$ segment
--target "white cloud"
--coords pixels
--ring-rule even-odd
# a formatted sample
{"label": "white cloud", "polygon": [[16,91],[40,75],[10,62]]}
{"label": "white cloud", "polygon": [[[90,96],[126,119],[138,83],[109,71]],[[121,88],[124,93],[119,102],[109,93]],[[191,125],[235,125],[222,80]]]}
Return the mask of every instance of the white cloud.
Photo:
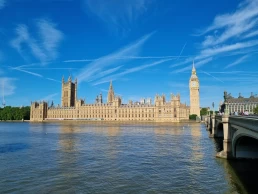
{"label": "white cloud", "polygon": [[[199,35],[203,36],[203,41],[201,42],[201,46],[198,53],[195,57],[189,57],[184,60],[172,65],[171,67],[175,67],[187,64],[192,60],[204,60],[208,58],[218,59],[222,57],[234,55],[241,55],[241,60],[229,65],[228,67],[233,66],[239,63],[243,60],[246,59],[246,55],[252,52],[257,52],[253,49],[258,45],[257,35],[258,35],[257,29],[258,19],[258,0],[244,0],[243,3],[239,4],[235,11],[229,13],[217,15],[211,25],[205,28]],[[177,70],[179,72],[190,69],[190,66]],[[248,41],[244,40],[248,38]]]}
{"label": "white cloud", "polygon": [[88,14],[92,14],[96,16],[107,25],[110,29],[111,31],[116,30],[123,33],[126,33],[130,31],[132,27],[134,22],[136,21],[147,12],[149,8],[153,1],[154,0],[114,0],[110,1],[102,0],[84,0],[85,4],[86,11]]}
{"label": "white cloud", "polygon": [[54,93],[49,95],[48,95],[40,99],[39,101],[51,101],[55,98],[54,97],[58,95],[60,93]]}
{"label": "white cloud", "polygon": [[[195,67],[197,67],[197,68],[202,66],[203,65],[208,63],[214,59],[211,57],[204,59],[195,63]],[[178,73],[190,70],[192,69],[192,65],[188,65],[190,66],[187,66],[183,68],[179,69],[173,72]]]}
{"label": "white cloud", "polygon": [[[120,60],[129,60],[131,59],[136,60],[153,59],[172,59],[187,58],[191,56],[183,56],[181,55],[186,45],[187,44],[185,44],[182,49],[180,53],[180,55],[161,56],[124,56],[115,58],[113,59]],[[90,62],[95,61],[100,59],[74,59],[72,60],[66,60],[62,62],[67,63],[77,63]]]}
{"label": "white cloud", "polygon": [[63,33],[59,30],[56,28],[56,24],[53,23],[43,19],[42,19],[37,22],[37,24],[39,29],[39,33],[42,40],[42,47],[44,48],[48,55],[50,59],[54,59],[57,58],[58,54],[57,49],[63,39]]}
{"label": "white cloud", "polygon": [[4,0],[0,0],[0,9],[3,9],[5,7],[6,3],[6,1]]}
{"label": "white cloud", "polygon": [[252,47],[258,45],[258,40],[254,40],[252,41],[244,42],[240,42],[233,44],[227,45],[223,45],[216,47],[212,48],[208,48],[203,50],[200,52],[200,56],[196,58],[202,58],[210,56],[218,55],[219,54],[233,51],[246,48]]}
{"label": "white cloud", "polygon": [[15,88],[16,88],[14,83],[16,79],[15,78],[5,77],[1,77],[0,80],[0,90],[1,102],[3,98],[3,96],[8,96],[14,94],[15,90]]}
{"label": "white cloud", "polygon": [[124,71],[123,72],[108,76],[109,77],[104,77],[104,78],[94,83],[93,85],[97,85],[108,82],[111,80],[116,80],[121,77],[128,74],[137,72],[147,68],[152,67],[165,62],[172,60],[173,59],[162,59],[164,60],[155,61],[157,62],[152,62],[152,63],[140,66],[128,69]]}
{"label": "white cloud", "polygon": [[228,40],[228,39],[241,37],[244,33],[249,31],[251,29],[257,25],[257,21],[246,22],[246,21],[243,23],[237,23],[232,26],[226,28],[224,32],[220,34],[221,35],[216,34],[213,36],[210,35],[206,36],[204,42],[202,43],[203,47],[211,46],[221,44],[219,43],[223,43]]}
{"label": "white cloud", "polygon": [[[153,33],[143,36],[140,40],[139,40],[119,50],[118,51],[102,57],[94,61],[89,64],[84,68],[82,70],[76,77],[78,78],[78,82],[87,81],[94,79],[95,75],[101,72],[106,68],[111,66],[116,67],[119,65],[119,61],[116,59],[118,58],[130,55],[137,56],[138,53],[140,52],[141,48],[146,41],[151,37]],[[128,61],[133,59],[129,59],[125,61]]]}
{"label": "white cloud", "polygon": [[23,72],[29,74],[39,77],[43,77],[43,76],[37,73],[32,72],[28,71],[18,68],[12,68],[12,69]]}
{"label": "white cloud", "polygon": [[95,75],[93,80],[100,78],[113,73],[119,70],[122,66],[123,65],[120,66],[106,70],[101,72],[97,74],[96,73],[96,77]]}
{"label": "white cloud", "polygon": [[230,27],[235,27],[240,25],[238,24],[246,24],[250,23],[251,20],[255,20],[258,15],[258,1],[256,0],[245,0],[244,3],[242,3],[239,5],[237,10],[233,13],[225,14],[216,16],[212,24],[204,30],[203,30],[202,34],[205,34],[211,31],[216,30],[223,28]]}
{"label": "white cloud", "polygon": [[182,66],[183,65],[188,64],[193,61],[194,58],[188,58],[183,61],[175,64],[174,64],[170,66],[171,68],[174,67]]}
{"label": "white cloud", "polygon": [[238,59],[232,63],[226,66],[225,69],[231,67],[235,66],[241,63],[250,56],[248,55],[244,55],[246,56],[243,56]]}
{"label": "white cloud", "polygon": [[66,60],[62,62],[68,63],[81,62],[88,62],[95,61],[95,59],[81,59],[77,60]]}
{"label": "white cloud", "polygon": [[216,79],[216,80],[222,82],[223,83],[225,82],[220,79],[214,76],[207,72],[203,71],[200,72],[202,72],[207,75],[208,75],[213,78]]}
{"label": "white cloud", "polygon": [[48,80],[56,82],[61,83],[61,81],[50,78],[45,78]]}
{"label": "white cloud", "polygon": [[25,54],[24,47],[25,46],[27,46],[30,50],[33,56],[39,60],[42,64],[46,64],[49,61],[56,59],[58,55],[58,51],[57,50],[60,43],[63,38],[63,33],[57,29],[56,28],[55,24],[52,23],[46,20],[38,20],[37,23],[38,30],[39,40],[36,39],[30,34],[27,26],[23,24],[18,25],[16,29],[16,31],[17,37],[11,41],[11,43],[12,47],[16,49],[23,58]]}
{"label": "white cloud", "polygon": [[258,36],[258,30],[251,32],[245,35],[244,38],[250,38],[256,36]]}

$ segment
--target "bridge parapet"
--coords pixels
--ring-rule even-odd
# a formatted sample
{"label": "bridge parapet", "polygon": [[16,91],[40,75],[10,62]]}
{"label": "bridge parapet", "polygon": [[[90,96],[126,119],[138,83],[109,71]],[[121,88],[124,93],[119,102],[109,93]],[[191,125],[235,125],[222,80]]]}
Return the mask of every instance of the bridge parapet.
{"label": "bridge parapet", "polygon": [[229,122],[232,127],[238,127],[236,126],[244,128],[248,130],[255,131],[253,132],[258,132],[258,117],[246,116],[230,116],[229,118]]}

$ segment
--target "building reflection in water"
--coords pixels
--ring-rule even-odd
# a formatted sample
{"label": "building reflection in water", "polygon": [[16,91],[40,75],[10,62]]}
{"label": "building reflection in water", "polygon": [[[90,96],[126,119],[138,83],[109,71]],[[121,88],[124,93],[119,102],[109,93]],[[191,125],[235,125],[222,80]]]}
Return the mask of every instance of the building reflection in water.
{"label": "building reflection in water", "polygon": [[59,141],[61,150],[63,152],[75,152],[76,150],[75,144],[76,142],[76,127],[72,125],[60,125]]}
{"label": "building reflection in water", "polygon": [[[205,151],[205,146],[201,145],[202,143],[202,136],[201,125],[196,123],[191,123],[188,128],[189,132],[189,141],[192,141],[188,144],[192,146],[188,149],[189,151],[189,170],[191,173],[191,174],[196,176],[199,177],[199,178],[204,176],[204,173],[206,169],[206,166],[202,164],[205,160],[204,156],[203,155]],[[196,184],[199,180],[192,179],[191,181],[196,182]]]}
{"label": "building reflection in water", "polygon": [[192,143],[193,146],[191,147],[192,151],[192,157],[191,159],[197,162],[197,161],[201,161],[203,158],[203,150],[201,149],[201,145],[199,144],[203,143],[201,141],[202,132],[201,131],[200,125],[192,124],[190,128],[191,131]]}
{"label": "building reflection in water", "polygon": [[105,130],[107,130],[107,139],[108,141],[106,155],[108,158],[113,160],[117,159],[117,155],[119,151],[118,148],[119,142],[118,144],[120,132],[120,126],[108,126],[110,127],[106,127]]}
{"label": "building reflection in water", "polygon": [[156,125],[153,130],[154,130],[154,139],[151,141],[152,145],[151,145],[156,152],[156,155],[160,157],[172,157],[175,155],[179,154],[183,154],[183,147],[179,146],[182,142],[182,134],[184,133],[184,129],[182,124],[172,124],[174,125],[166,124],[162,124],[160,125]]}
{"label": "building reflection in water", "polygon": [[58,154],[59,154],[58,159],[58,164],[60,169],[61,175],[61,181],[65,182],[67,186],[71,192],[73,191],[73,187],[69,186],[70,185],[74,185],[74,181],[78,176],[79,178],[79,171],[75,169],[79,169],[78,164],[78,152],[76,144],[76,137],[78,133],[78,129],[75,125],[70,125],[60,124],[59,127],[59,144],[60,148]]}
{"label": "building reflection in water", "polygon": [[108,127],[107,128],[107,135],[110,137],[119,136],[120,130],[120,126],[110,126]]}
{"label": "building reflection in water", "polygon": [[167,135],[165,134],[179,136],[183,134],[184,126],[182,125],[175,126],[177,125],[169,126],[171,125],[164,126],[160,125],[162,126],[155,126],[154,131],[155,134],[158,135]]}

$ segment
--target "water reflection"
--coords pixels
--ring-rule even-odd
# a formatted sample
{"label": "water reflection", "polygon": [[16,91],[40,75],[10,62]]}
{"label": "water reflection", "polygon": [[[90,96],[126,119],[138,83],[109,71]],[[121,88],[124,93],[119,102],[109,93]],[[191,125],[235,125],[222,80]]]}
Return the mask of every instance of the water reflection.
{"label": "water reflection", "polygon": [[108,126],[107,129],[107,135],[110,136],[119,136],[120,130],[120,126]]}
{"label": "water reflection", "polygon": [[192,157],[191,159],[197,162],[203,159],[203,151],[200,144],[201,144],[201,137],[202,135],[200,127],[199,127],[195,125],[194,125],[190,128],[192,140],[192,144],[191,148],[192,152],[191,153]]}
{"label": "water reflection", "polygon": [[118,126],[109,126],[108,128],[107,126],[107,131],[108,141],[106,154],[108,159],[114,160],[116,159],[119,152],[118,148],[119,146],[118,147],[118,142],[120,131],[120,127]]}
{"label": "water reflection", "polygon": [[243,184],[240,180],[235,171],[230,164],[230,161],[229,161],[222,159],[217,159],[217,162],[224,167],[226,173],[225,174],[226,179],[230,184],[229,191],[226,193],[235,193],[246,194],[248,193]]}
{"label": "water reflection", "polygon": [[76,145],[76,134],[78,131],[76,133],[76,128],[72,125],[60,125],[60,129],[59,140],[60,148],[61,152],[74,152],[78,151],[76,149],[75,143]]}
{"label": "water reflection", "polygon": [[71,186],[75,184],[74,180],[80,175],[76,172],[78,172],[78,150],[76,144],[77,144],[77,140],[76,136],[80,131],[76,126],[72,125],[60,125],[59,128],[60,133],[59,134],[58,139],[59,145],[59,149],[57,159],[57,163],[60,173],[57,180],[56,184],[58,184],[62,182],[62,187],[59,189],[64,190],[66,190],[72,192],[74,192],[74,188]]}

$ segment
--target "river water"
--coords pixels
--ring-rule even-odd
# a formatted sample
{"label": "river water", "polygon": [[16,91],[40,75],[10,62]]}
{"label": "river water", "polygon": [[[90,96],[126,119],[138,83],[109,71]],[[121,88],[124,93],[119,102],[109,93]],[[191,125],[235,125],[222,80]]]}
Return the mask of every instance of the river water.
{"label": "river water", "polygon": [[231,161],[215,158],[215,154],[221,146],[219,140],[210,139],[204,125],[199,123],[161,124],[146,124],[142,123],[130,124],[90,123],[67,122],[61,123],[8,123],[0,122],[0,193],[103,193],[220,193],[257,193],[256,175],[258,171],[257,162],[248,160],[240,161]]}

